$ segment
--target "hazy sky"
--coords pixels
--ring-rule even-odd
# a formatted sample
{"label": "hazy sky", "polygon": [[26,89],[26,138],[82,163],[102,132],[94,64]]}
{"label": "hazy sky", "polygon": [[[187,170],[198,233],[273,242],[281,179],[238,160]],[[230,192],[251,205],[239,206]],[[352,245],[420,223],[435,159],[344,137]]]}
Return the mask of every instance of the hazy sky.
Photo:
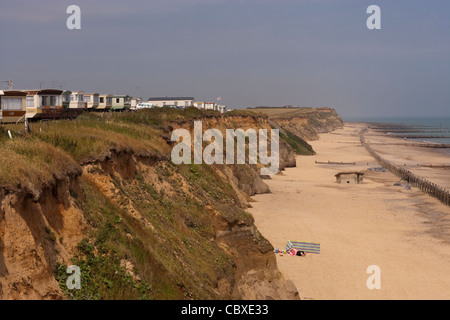
{"label": "hazy sky", "polygon": [[[339,0],[94,0],[0,0],[0,80],[13,79],[15,89],[61,86],[65,89],[105,93],[123,93],[144,98],[155,96],[192,96],[199,100],[214,100],[221,95],[221,102],[232,109],[262,105],[282,106],[287,104],[316,107],[328,106],[334,108],[344,117],[375,116],[450,116],[450,0],[391,0],[387,1]],[[381,30],[370,30],[366,27],[367,7],[373,3],[381,8]],[[65,12],[69,4],[81,7],[81,30],[67,30],[66,21],[70,15]],[[2,82],[0,88],[7,88]]]}

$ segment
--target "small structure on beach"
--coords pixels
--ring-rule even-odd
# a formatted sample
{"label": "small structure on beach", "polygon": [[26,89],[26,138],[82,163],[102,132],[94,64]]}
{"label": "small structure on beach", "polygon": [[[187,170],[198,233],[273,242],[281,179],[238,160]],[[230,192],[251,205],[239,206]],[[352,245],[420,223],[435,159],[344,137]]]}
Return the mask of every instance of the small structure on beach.
{"label": "small structure on beach", "polygon": [[363,179],[364,173],[362,172],[355,171],[353,172],[341,172],[335,175],[337,183],[350,184],[361,184],[363,183]]}

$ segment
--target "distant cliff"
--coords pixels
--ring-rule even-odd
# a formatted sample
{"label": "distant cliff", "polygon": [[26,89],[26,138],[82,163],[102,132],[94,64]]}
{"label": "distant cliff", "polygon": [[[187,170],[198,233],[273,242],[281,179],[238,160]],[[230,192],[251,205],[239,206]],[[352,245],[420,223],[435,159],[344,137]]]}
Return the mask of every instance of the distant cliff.
{"label": "distant cliff", "polygon": [[274,121],[283,128],[284,128],[307,141],[312,141],[318,139],[318,134],[330,132],[343,127],[344,122],[336,111],[330,108],[321,108],[311,109],[309,108],[303,112],[294,112],[276,115],[269,118]]}
{"label": "distant cliff", "polygon": [[338,113],[333,108],[277,108],[259,107],[261,108],[248,109],[242,112],[263,116],[266,116],[272,127],[280,130],[280,137],[289,144],[296,154],[305,155],[310,155],[315,154],[314,150],[306,141],[317,140],[320,133],[327,133],[343,127],[344,123]]}

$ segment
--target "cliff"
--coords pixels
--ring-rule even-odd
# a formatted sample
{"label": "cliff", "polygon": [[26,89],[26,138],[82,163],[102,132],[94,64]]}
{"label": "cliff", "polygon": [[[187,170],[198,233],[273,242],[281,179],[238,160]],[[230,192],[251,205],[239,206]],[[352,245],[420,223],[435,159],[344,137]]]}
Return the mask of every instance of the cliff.
{"label": "cliff", "polygon": [[282,129],[292,133],[298,137],[306,141],[312,141],[318,139],[318,134],[330,132],[342,127],[344,123],[338,113],[333,108],[279,108],[259,107],[261,108],[247,109],[247,113],[263,115]]}
{"label": "cliff", "polygon": [[272,120],[282,127],[286,129],[305,140],[310,141],[318,139],[318,134],[330,132],[343,127],[343,121],[334,109],[328,108],[316,108],[318,109],[307,110],[302,113],[297,113],[278,115],[273,117]]}
{"label": "cliff", "polygon": [[[189,109],[184,111],[166,109],[122,114],[84,115],[76,120],[31,124],[31,135],[12,125],[13,137],[11,141],[4,132],[0,132],[0,141],[3,147],[0,151],[0,193],[0,299],[298,299],[297,289],[278,271],[272,245],[257,231],[252,216],[244,210],[250,205],[252,195],[271,191],[258,172],[261,165],[214,165],[174,164],[169,160],[173,144],[170,133],[177,128],[193,129],[193,120],[202,121],[204,129],[216,128],[222,131],[228,128],[272,128],[267,116],[232,114],[225,116],[215,113]],[[81,290],[66,288],[66,267],[77,264],[81,270]],[[281,141],[280,145],[281,169],[295,165],[294,152],[288,143]]]}
{"label": "cliff", "polygon": [[[145,115],[153,119],[166,118],[152,124],[142,115],[109,115],[102,117],[85,115],[75,121],[62,121],[44,124],[33,124],[31,135],[15,130],[13,140],[4,139],[0,169],[4,174],[0,180],[0,298],[6,299],[298,299],[297,289],[277,269],[273,248],[255,227],[253,218],[245,210],[249,204],[249,195],[269,191],[256,169],[248,165],[174,165],[169,159],[172,145],[167,140],[167,128],[187,126],[194,118],[177,110],[173,120],[162,114]],[[265,119],[233,117],[224,120],[220,115],[198,114],[195,119],[201,119],[206,126],[243,125],[250,127],[265,125]],[[81,268],[81,290],[70,290],[66,285],[67,276],[66,269],[71,264]]]}

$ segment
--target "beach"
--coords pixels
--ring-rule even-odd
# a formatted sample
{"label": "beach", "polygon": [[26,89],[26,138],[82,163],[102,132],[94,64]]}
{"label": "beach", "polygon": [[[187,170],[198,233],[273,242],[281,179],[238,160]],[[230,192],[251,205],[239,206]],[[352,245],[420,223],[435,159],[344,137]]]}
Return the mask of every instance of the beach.
{"label": "beach", "polygon": [[[310,142],[317,154],[313,156],[297,156],[297,167],[289,168],[267,181],[272,193],[254,196],[250,213],[254,216],[257,227],[275,248],[284,249],[288,240],[320,242],[320,254],[308,254],[304,257],[277,254],[277,264],[284,276],[294,282],[303,300],[368,299],[450,299],[450,222],[450,208],[415,188],[409,189],[402,185],[394,186],[401,179],[391,173],[368,170],[380,166],[361,144],[359,134],[364,124],[348,123],[343,128],[327,134],[321,134],[319,140]],[[450,170],[439,170],[418,166],[424,163],[448,163],[449,155],[426,148],[408,148],[385,143],[388,138],[369,133],[367,139],[372,143],[377,139],[376,150],[388,160],[398,164],[404,163],[420,175],[438,184],[450,181]],[[363,184],[338,184],[334,175],[345,171],[364,171]],[[378,266],[380,273],[380,289],[369,289],[367,282],[372,273],[368,273],[369,266]],[[355,163],[355,165],[317,164],[330,161],[334,162]]]}

